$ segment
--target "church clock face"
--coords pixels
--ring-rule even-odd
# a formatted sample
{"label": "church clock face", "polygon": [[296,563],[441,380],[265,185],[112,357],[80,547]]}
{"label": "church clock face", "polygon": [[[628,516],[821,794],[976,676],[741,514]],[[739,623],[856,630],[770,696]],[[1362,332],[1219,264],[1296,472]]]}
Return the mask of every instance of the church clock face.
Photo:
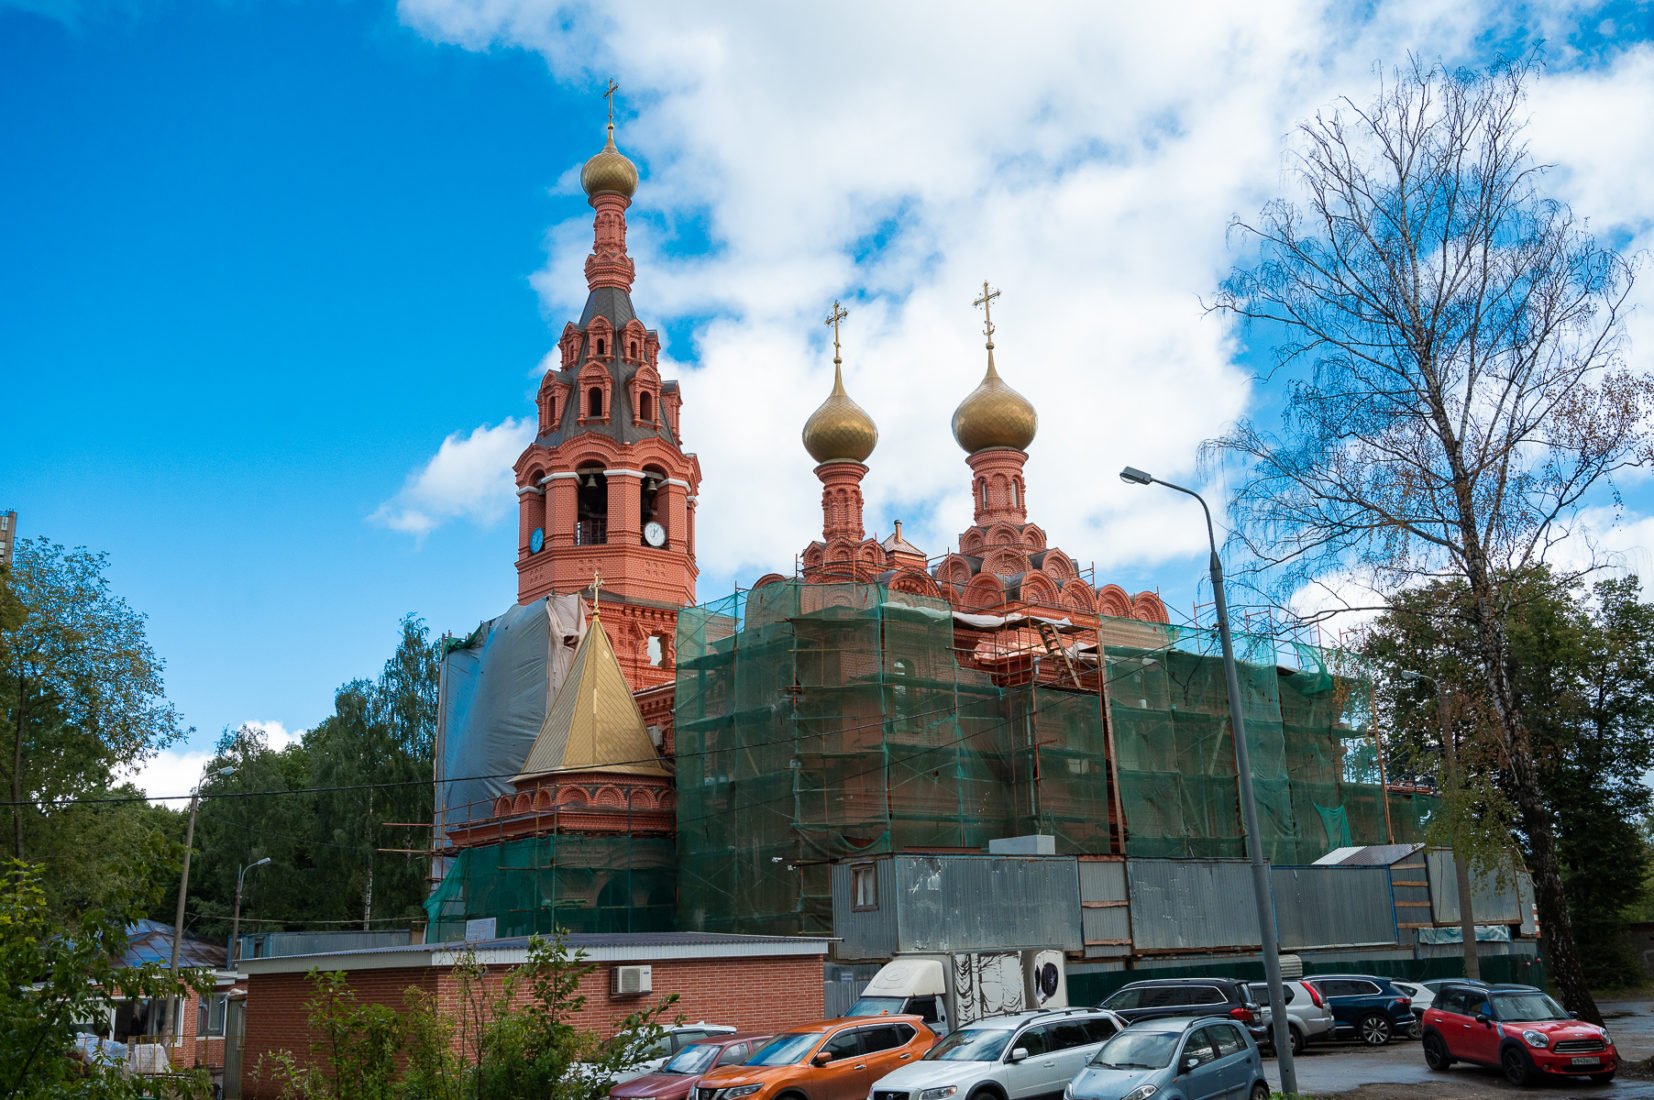
{"label": "church clock face", "polygon": [[643,536],[648,545],[658,548],[664,546],[666,539],[666,533],[664,528],[660,523],[651,521],[643,527]]}
{"label": "church clock face", "polygon": [[537,528],[532,531],[530,538],[529,547],[531,553],[539,553],[542,549],[544,545],[544,532],[542,528]]}

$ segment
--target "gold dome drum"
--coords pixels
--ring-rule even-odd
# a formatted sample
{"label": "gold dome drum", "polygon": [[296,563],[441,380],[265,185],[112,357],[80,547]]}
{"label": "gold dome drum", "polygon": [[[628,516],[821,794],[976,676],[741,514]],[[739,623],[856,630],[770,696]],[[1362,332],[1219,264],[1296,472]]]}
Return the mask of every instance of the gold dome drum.
{"label": "gold dome drum", "polygon": [[1035,437],[1037,430],[1037,414],[1029,401],[1002,380],[997,373],[990,349],[987,373],[979,386],[960,403],[953,415],[952,430],[957,442],[968,454],[997,447],[1025,450]]}
{"label": "gold dome drum", "polygon": [[635,194],[639,180],[638,169],[632,161],[619,152],[614,142],[613,132],[614,128],[612,122],[608,128],[608,137],[604,148],[584,164],[581,175],[581,184],[588,197],[607,192],[618,193],[629,199]]}
{"label": "gold dome drum", "polygon": [[841,371],[835,363],[835,382],[831,394],[806,422],[802,434],[804,446],[818,464],[840,461],[865,462],[874,449],[878,438],[877,428],[871,417],[847,395],[843,387]]}

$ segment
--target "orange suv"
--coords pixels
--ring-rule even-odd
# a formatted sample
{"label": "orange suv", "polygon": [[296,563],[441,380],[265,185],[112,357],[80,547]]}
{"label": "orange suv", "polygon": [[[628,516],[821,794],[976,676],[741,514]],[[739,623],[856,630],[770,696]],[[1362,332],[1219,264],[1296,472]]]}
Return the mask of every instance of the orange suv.
{"label": "orange suv", "polygon": [[718,1067],[699,1080],[692,1100],[865,1100],[876,1080],[898,1068],[918,1060],[937,1039],[917,1015],[841,1018],[787,1029],[764,1046],[743,1065]]}

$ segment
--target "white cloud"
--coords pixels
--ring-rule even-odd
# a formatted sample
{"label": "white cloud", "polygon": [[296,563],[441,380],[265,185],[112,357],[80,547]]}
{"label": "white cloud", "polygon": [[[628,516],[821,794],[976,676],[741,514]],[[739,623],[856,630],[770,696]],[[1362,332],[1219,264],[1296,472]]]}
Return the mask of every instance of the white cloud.
{"label": "white cloud", "polygon": [[301,730],[289,732],[282,722],[250,720],[242,723],[243,727],[255,730],[262,734],[267,746],[273,751],[279,751],[299,742],[307,731]]}
{"label": "white cloud", "polygon": [[370,520],[397,531],[422,536],[449,519],[465,519],[488,527],[510,513],[514,501],[512,465],[533,437],[534,421],[509,417],[497,426],[480,425],[467,435],[456,432],[445,439],[434,456],[422,468],[410,474],[403,488],[370,516]]}
{"label": "white cloud", "polygon": [[[1128,462],[1175,480],[1193,478],[1196,447],[1246,411],[1254,396],[1229,327],[1200,308],[1234,259],[1225,236],[1231,215],[1251,213],[1286,186],[1283,134],[1345,93],[1362,102],[1375,88],[1373,63],[1403,64],[1409,51],[1455,63],[1477,60],[1492,27],[1510,28],[1504,7],[1409,2],[1366,8],[1298,0],[1247,5],[847,4],[826,21],[812,8],[770,5],[591,5],[550,0],[400,0],[402,20],[433,39],[479,50],[511,45],[541,53],[562,82],[591,87],[613,73],[627,97],[619,143],[644,169],[630,224],[638,311],[651,324],[705,315],[691,346],[667,348],[684,382],[684,440],[703,462],[699,541],[702,570],[715,575],[783,569],[820,528],[817,491],[798,430],[830,385],[830,353],[821,319],[837,297],[853,312],[844,330],[847,388],[879,423],[881,439],[864,486],[869,527],[883,534],[900,517],[911,540],[936,554],[969,523],[968,471],[948,432],[951,410],[982,376],[980,316],[969,307],[985,276],[1004,291],[995,313],[1000,373],[1035,403],[1042,421],[1028,467],[1031,518],[1107,582],[1110,569],[1199,553],[1205,536],[1188,502],[1120,484],[1114,474]],[[579,313],[591,217],[585,213],[547,229],[548,264],[534,281],[555,318]],[[1631,166],[1606,155],[1580,160],[1578,197],[1646,211],[1630,181],[1646,177],[1647,150]],[[1570,115],[1613,94],[1610,73],[1573,73],[1540,99]],[[672,227],[701,222],[713,246],[706,254],[679,255]],[[1624,141],[1646,96],[1631,96],[1600,119]],[[601,114],[593,96],[591,146],[569,149],[561,189],[574,189],[573,167],[598,147]],[[1570,26],[1572,7],[1523,14],[1532,26]],[[432,511],[410,505],[405,530],[427,529]]]}
{"label": "white cloud", "polygon": [[[166,796],[187,796],[200,781],[207,762],[213,758],[214,753],[171,749],[163,751],[143,764],[129,779],[153,801]],[[187,807],[187,802],[173,799],[159,804],[168,805],[175,809]]]}
{"label": "white cloud", "polygon": [[[214,752],[184,748],[164,750],[132,771],[132,775],[119,777],[135,784],[153,801],[164,796],[188,795],[201,779],[206,765],[216,756]],[[288,731],[282,722],[274,721],[248,720],[240,725],[258,732],[271,750],[279,751],[300,741],[306,730]],[[175,798],[162,804],[182,809],[187,803]]]}

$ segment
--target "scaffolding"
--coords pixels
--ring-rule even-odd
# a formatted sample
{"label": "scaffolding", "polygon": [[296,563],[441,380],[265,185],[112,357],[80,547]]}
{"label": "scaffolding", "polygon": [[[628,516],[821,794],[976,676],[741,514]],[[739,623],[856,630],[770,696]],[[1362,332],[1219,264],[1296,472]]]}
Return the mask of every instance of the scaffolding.
{"label": "scaffolding", "polygon": [[[675,711],[679,929],[818,934],[832,932],[827,863],[850,856],[914,850],[981,850],[992,838],[1045,832],[1064,854],[1219,857],[1245,854],[1223,672],[1208,631],[1105,618],[1097,630],[1028,615],[958,615],[946,601],[863,583],[816,584],[781,580],[679,614]],[[1268,660],[1241,664],[1243,702],[1266,854],[1276,864],[1307,863],[1340,844],[1387,841],[1382,791],[1353,747],[1368,741],[1365,682],[1333,671],[1321,651],[1299,644],[1287,666],[1273,640],[1251,638],[1241,650]],[[1391,795],[1394,841],[1416,840],[1431,807],[1426,795]]]}

